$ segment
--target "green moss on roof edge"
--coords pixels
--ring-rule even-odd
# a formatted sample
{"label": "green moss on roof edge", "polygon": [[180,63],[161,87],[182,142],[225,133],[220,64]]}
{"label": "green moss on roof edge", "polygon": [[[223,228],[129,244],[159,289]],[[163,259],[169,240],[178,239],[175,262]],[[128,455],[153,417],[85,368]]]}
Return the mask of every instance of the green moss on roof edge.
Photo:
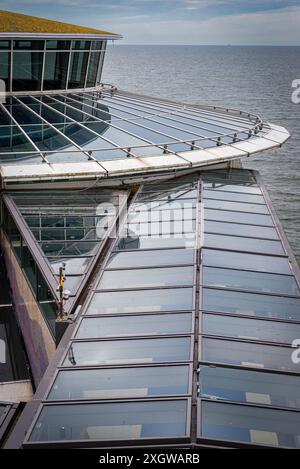
{"label": "green moss on roof edge", "polygon": [[0,32],[7,33],[43,33],[56,34],[54,33],[63,34],[78,34],[109,35],[114,35],[114,33],[109,32],[92,28],[85,27],[57,21],[37,17],[8,11],[0,10]]}

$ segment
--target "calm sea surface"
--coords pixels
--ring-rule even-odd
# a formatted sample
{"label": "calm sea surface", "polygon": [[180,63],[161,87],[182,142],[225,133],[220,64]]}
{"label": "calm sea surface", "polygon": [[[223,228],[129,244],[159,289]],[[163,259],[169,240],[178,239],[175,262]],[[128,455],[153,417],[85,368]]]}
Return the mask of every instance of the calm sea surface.
{"label": "calm sea surface", "polygon": [[300,104],[296,105],[291,102],[292,81],[300,77],[300,47],[248,47],[230,46],[226,47],[214,46],[137,46],[115,45],[108,48],[104,70],[103,81],[115,84],[124,90],[191,103],[219,105],[238,108],[260,114],[264,119],[286,127],[292,135],[291,139],[280,149],[268,151],[243,162],[244,167],[260,170],[283,226],[299,262],[300,256]]}

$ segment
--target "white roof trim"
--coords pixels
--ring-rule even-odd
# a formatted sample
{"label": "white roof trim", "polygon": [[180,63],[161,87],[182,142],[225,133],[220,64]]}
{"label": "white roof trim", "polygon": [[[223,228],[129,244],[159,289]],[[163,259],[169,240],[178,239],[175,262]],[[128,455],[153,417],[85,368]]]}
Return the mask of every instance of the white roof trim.
{"label": "white roof trim", "polygon": [[268,124],[270,129],[263,137],[259,137],[228,145],[217,146],[213,148],[183,152],[177,155],[169,154],[159,156],[105,160],[97,162],[93,161],[66,163],[17,164],[3,165],[0,168],[0,172],[3,185],[7,182],[19,182],[32,181],[41,182],[44,180],[75,179],[90,178],[107,178],[124,175],[133,177],[137,175],[156,173],[163,171],[171,171],[177,168],[184,169],[188,169],[205,166],[216,163],[225,162],[260,152],[272,148],[280,146],[291,136],[285,128],[272,124]]}

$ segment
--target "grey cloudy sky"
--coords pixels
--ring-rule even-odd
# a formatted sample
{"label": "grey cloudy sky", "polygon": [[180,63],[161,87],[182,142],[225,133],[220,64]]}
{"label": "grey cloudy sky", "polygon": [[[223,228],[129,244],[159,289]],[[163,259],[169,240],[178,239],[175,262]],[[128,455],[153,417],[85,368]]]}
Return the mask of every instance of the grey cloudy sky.
{"label": "grey cloudy sky", "polygon": [[207,44],[300,45],[300,0],[157,0],[36,0],[16,0],[12,3],[6,0],[0,0],[0,9],[7,9],[93,27],[105,29],[122,34],[124,38],[123,42],[129,44]]}

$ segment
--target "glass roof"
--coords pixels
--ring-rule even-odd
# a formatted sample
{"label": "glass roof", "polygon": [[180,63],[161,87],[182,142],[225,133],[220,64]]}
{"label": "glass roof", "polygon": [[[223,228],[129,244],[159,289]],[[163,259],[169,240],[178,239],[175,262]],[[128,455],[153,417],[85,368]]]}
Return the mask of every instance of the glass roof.
{"label": "glass roof", "polygon": [[0,164],[38,162],[60,163],[65,162],[83,162],[89,160],[99,161],[135,157],[157,156],[167,154],[176,154],[188,151],[212,148],[223,145],[234,144],[247,140],[254,141],[268,133],[270,128],[257,116],[243,112],[204,107],[195,107],[170,103],[120,92],[113,92],[106,88],[99,91],[74,93],[15,96],[8,97],[5,103],[0,105]]}
{"label": "glass roof", "polygon": [[[228,446],[245,443],[273,446],[299,447],[298,429],[300,420],[299,405],[299,367],[292,359],[292,342],[300,333],[300,293],[296,262],[279,228],[279,223],[256,173],[248,170],[219,170],[193,174],[189,176],[142,186],[131,200],[128,213],[101,269],[90,287],[89,293],[67,337],[63,338],[56,358],[57,368],[48,387],[25,441],[24,445],[108,446],[107,440],[121,440],[120,446],[141,444],[141,440],[162,444],[167,437],[175,445],[190,439],[191,424],[201,406],[201,421],[197,420],[197,434],[201,445],[206,438],[218,442],[228,440]],[[198,401],[197,407],[190,405],[193,398]],[[209,205],[212,201],[219,203],[212,209]]]}

